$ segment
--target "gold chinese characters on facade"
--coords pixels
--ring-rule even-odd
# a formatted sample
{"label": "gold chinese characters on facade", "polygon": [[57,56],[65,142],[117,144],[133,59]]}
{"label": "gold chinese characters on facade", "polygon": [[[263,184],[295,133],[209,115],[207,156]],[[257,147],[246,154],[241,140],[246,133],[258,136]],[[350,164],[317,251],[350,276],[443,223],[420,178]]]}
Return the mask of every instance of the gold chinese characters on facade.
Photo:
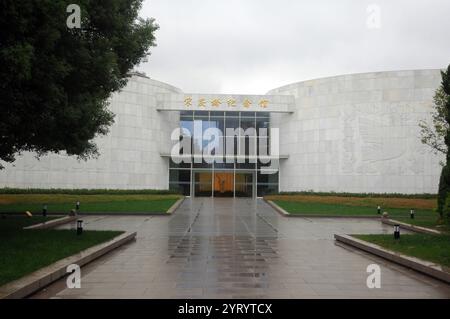
{"label": "gold chinese characters on facade", "polygon": [[253,101],[248,98],[245,99],[240,103],[233,98],[229,98],[225,102],[218,98],[214,98],[209,100],[205,98],[198,98],[196,105],[192,97],[184,97],[184,107],[191,107],[195,105],[199,107],[207,107],[205,106],[217,107],[221,106],[234,107],[241,106],[245,108],[251,108],[253,105],[254,107],[267,108],[269,105],[269,101],[266,99],[261,99],[257,101]]}
{"label": "gold chinese characters on facade", "polygon": [[192,97],[186,97],[184,100],[184,105],[188,107],[191,106],[192,106]]}

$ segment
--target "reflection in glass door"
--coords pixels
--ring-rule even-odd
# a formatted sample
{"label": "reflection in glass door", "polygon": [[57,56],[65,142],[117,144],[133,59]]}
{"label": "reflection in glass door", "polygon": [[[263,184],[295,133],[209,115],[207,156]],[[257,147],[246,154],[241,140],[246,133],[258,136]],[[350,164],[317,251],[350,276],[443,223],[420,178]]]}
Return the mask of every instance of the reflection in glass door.
{"label": "reflection in glass door", "polygon": [[234,176],[233,172],[215,172],[214,175],[214,196],[217,197],[233,197],[234,195]]}
{"label": "reflection in glass door", "polygon": [[193,195],[197,197],[212,197],[210,196],[219,197],[254,197],[254,193],[255,189],[254,184],[254,172],[230,172],[224,171],[220,172],[204,171],[194,172],[193,186]]}
{"label": "reflection in glass door", "polygon": [[253,173],[237,173],[236,171],[235,178],[235,197],[253,197]]}
{"label": "reflection in glass door", "polygon": [[194,181],[195,185],[194,190],[194,196],[211,197],[212,195],[212,172],[195,172],[194,177]]}

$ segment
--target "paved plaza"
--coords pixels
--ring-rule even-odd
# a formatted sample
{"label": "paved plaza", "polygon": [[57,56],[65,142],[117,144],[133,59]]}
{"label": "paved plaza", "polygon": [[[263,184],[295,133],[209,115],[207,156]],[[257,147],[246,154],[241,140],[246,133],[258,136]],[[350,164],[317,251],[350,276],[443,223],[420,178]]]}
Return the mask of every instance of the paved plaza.
{"label": "paved plaza", "polygon": [[[59,280],[44,290],[36,294],[31,298],[450,298],[450,286],[444,283],[353,248],[336,244],[333,238],[333,234],[372,233],[392,233],[391,226],[382,225],[378,220],[340,218],[288,218],[280,216],[262,200],[210,198],[185,199],[181,207],[171,216],[95,216],[83,217],[85,229],[137,231],[137,240],[127,244],[82,268],[81,289],[66,289],[65,280]],[[381,289],[367,289],[367,266],[374,263],[381,266]],[[65,228],[75,226],[66,224]]]}

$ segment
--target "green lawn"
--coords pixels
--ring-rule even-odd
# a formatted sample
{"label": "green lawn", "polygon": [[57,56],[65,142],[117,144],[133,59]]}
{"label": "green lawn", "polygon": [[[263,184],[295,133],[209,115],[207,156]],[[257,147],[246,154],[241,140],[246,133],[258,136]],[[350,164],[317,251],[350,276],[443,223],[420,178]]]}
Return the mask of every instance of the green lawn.
{"label": "green lawn", "polygon": [[408,234],[406,235],[402,234],[400,240],[394,240],[393,235],[351,235],[359,239],[373,243],[393,251],[399,252],[405,255],[411,256],[436,263],[445,266],[450,267],[450,235],[438,235],[440,236],[424,234]]}
{"label": "green lawn", "polygon": [[5,194],[0,196],[0,212],[13,213],[29,211],[35,214],[41,214],[42,210],[43,204],[47,204],[49,213],[67,213],[74,208],[77,201],[81,202],[80,213],[112,212],[131,212],[158,213],[165,212],[181,197],[178,195],[78,195],[56,194]]}
{"label": "green lawn", "polygon": [[[276,200],[275,203],[291,214],[317,215],[346,216],[378,216],[376,206],[372,207],[337,204],[307,202],[290,201]],[[438,223],[438,218],[437,213],[432,210],[425,209],[415,210],[415,218],[411,220],[409,209],[403,208],[394,208],[384,207],[381,211],[387,211],[390,218],[407,223],[425,227],[430,227],[445,231],[450,230],[449,226],[444,224],[442,225]]]}
{"label": "green lawn", "polygon": [[114,231],[84,231],[81,236],[77,236],[75,230],[22,230],[22,227],[42,222],[44,217],[7,216],[6,218],[0,218],[0,285],[19,278],[30,273],[66,257],[70,256],[83,250],[111,239],[124,232]]}

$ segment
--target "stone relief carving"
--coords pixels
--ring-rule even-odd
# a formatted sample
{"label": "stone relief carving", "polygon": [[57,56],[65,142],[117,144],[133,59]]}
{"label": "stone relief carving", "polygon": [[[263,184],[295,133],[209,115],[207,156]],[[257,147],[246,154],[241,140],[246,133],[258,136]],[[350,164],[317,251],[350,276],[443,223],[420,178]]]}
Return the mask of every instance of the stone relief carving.
{"label": "stone relief carving", "polygon": [[[344,136],[342,143],[342,160],[340,170],[344,174],[402,175],[411,174],[419,174],[423,173],[425,152],[423,147],[417,137],[409,134],[410,130],[407,125],[409,117],[406,110],[407,106],[396,108],[395,105],[386,105],[376,108],[372,108],[372,112],[376,111],[378,114],[363,112],[361,108],[350,107],[341,113],[341,123]],[[414,154],[414,156],[408,156],[408,154]]]}
{"label": "stone relief carving", "polygon": [[[420,143],[418,121],[419,115],[409,112],[411,106],[406,103],[388,104],[371,107],[369,112],[364,112],[367,108],[356,108],[352,106],[341,112],[341,126],[345,136],[341,142],[341,157],[340,170],[342,174],[394,175],[422,175],[426,173],[425,167],[429,153],[424,145]],[[440,166],[436,165],[436,175]]]}
{"label": "stone relief carving", "polygon": [[[358,117],[358,127],[360,138],[361,150],[360,148],[362,161],[371,164],[382,161],[389,161],[401,158],[406,152],[406,143],[399,143],[399,139],[386,136],[385,131],[387,128],[382,116],[377,118],[371,117]],[[388,115],[393,122],[396,122],[398,116],[393,114]]]}

